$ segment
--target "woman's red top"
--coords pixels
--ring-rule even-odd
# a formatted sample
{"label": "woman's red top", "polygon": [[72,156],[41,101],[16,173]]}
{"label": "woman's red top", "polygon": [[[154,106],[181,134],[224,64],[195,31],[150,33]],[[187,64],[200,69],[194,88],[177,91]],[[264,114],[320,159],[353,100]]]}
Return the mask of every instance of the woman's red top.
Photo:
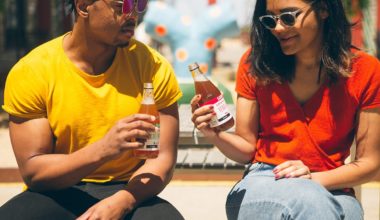
{"label": "woman's red top", "polygon": [[356,117],[359,111],[380,106],[380,62],[375,58],[363,52],[355,52],[357,56],[353,61],[352,70],[352,76],[347,78],[341,77],[336,84],[328,85],[328,83],[322,84],[318,91],[302,106],[295,98],[288,83],[281,83],[273,82],[266,85],[257,85],[255,80],[250,73],[250,64],[246,61],[250,51],[247,51],[241,59],[237,74],[236,91],[239,95],[248,99],[257,100],[260,112],[259,131],[256,154],[252,162],[264,162],[270,164],[277,165],[288,160],[302,160],[313,172],[333,169],[344,164],[345,159],[349,156],[357,125]]}

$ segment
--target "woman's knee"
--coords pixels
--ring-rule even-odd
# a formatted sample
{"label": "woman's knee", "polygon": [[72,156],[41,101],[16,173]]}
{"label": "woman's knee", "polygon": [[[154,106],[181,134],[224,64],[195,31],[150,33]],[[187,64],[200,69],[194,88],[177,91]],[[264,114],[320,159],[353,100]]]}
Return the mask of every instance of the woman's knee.
{"label": "woman's knee", "polygon": [[270,178],[263,179],[257,178],[256,183],[252,182],[248,187],[241,187],[245,184],[240,183],[235,186],[228,196],[226,206],[227,215],[232,219],[238,219],[242,216],[246,217],[261,216],[262,213],[267,214],[269,219],[281,216],[297,219],[342,219],[344,216],[342,208],[334,196],[323,187],[313,181],[301,179],[296,179],[270,180]]}

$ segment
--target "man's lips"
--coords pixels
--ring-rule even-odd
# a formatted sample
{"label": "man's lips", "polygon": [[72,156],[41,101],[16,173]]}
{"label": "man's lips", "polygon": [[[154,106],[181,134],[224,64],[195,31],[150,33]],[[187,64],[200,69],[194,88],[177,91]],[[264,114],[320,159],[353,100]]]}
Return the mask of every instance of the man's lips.
{"label": "man's lips", "polygon": [[121,32],[125,33],[129,33],[133,34],[135,30],[135,24],[137,24],[133,21],[129,21],[125,23],[121,28]]}
{"label": "man's lips", "polygon": [[121,28],[121,31],[124,32],[134,32],[135,27],[133,26],[125,26]]}

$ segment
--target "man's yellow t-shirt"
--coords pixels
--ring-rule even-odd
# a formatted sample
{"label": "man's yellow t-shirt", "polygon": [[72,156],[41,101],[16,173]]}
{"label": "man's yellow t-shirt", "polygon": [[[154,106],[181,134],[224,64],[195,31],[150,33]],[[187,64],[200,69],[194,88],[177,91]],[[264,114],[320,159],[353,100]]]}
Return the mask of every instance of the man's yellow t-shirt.
{"label": "man's yellow t-shirt", "polygon": [[[80,70],[68,59],[63,49],[63,35],[38,47],[23,58],[13,67],[8,76],[5,88],[3,109],[11,115],[29,119],[45,117],[47,118],[56,139],[54,153],[61,154],[69,154],[101,139],[118,120],[127,116],[138,112],[143,91],[143,82],[153,82],[155,99],[158,109],[165,108],[176,102],[182,95],[172,68],[166,59],[153,49],[136,40],[132,40],[127,48],[118,48],[113,62],[107,71],[99,75],[90,75]],[[118,181],[127,181],[135,170],[140,166],[141,160],[132,157],[130,150],[116,159],[108,162],[103,165],[90,175],[83,181],[97,182]]]}

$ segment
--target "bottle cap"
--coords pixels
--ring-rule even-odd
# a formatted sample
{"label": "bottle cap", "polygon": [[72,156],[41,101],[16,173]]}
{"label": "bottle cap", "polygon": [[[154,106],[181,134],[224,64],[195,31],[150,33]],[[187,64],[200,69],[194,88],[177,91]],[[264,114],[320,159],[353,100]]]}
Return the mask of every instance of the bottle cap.
{"label": "bottle cap", "polygon": [[199,68],[198,62],[197,64],[196,62],[188,65],[189,71],[192,71],[198,68]]}
{"label": "bottle cap", "polygon": [[153,89],[153,84],[151,83],[144,83],[144,89]]}

